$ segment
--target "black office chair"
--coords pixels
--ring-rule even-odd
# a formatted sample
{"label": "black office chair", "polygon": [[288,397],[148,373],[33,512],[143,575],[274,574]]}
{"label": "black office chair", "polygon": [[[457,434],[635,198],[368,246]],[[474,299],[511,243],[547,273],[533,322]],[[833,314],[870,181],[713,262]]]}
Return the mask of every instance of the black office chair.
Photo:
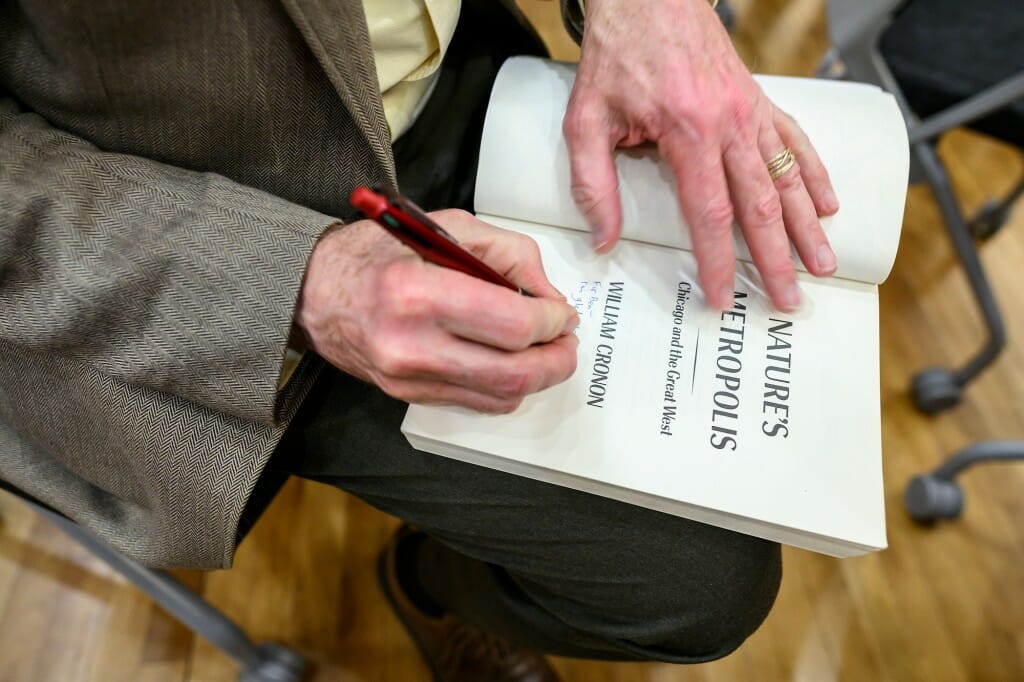
{"label": "black office chair", "polygon": [[307,666],[305,659],[296,651],[274,643],[254,644],[241,629],[224,614],[164,571],[147,568],[129,559],[65,516],[10,484],[0,480],[0,487],[18,497],[39,514],[116,570],[192,631],[203,637],[238,663],[240,669],[239,682],[299,682],[304,676]]}
{"label": "black office chair", "polygon": [[[1014,201],[1024,192],[1024,178],[1002,200],[987,203],[972,220],[964,219],[948,175],[936,152],[936,142],[941,133],[963,125],[1024,149],[1024,6],[1017,0],[831,0],[828,5],[830,38],[834,44],[819,73],[875,83],[894,94],[906,118],[912,153],[911,179],[928,181],[986,324],[988,337],[981,350],[958,370],[932,366],[916,374],[911,386],[917,408],[930,415],[957,405],[965,386],[993,362],[1007,342],[998,306],[979,259],[974,240],[986,240],[1002,226]],[[964,501],[954,476],[975,463],[995,460],[1024,459],[1024,442],[996,441],[974,445],[959,452],[934,471],[912,479],[904,498],[910,515],[921,523],[959,516]]]}

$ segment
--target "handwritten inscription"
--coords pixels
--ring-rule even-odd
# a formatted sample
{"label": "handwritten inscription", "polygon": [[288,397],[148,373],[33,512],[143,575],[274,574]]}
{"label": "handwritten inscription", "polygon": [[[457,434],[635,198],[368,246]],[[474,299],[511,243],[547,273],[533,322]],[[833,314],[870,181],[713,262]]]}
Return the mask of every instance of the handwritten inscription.
{"label": "handwritten inscription", "polygon": [[571,305],[575,308],[581,319],[589,319],[593,317],[596,305],[601,299],[603,284],[601,281],[582,281],[569,294],[568,298]]}

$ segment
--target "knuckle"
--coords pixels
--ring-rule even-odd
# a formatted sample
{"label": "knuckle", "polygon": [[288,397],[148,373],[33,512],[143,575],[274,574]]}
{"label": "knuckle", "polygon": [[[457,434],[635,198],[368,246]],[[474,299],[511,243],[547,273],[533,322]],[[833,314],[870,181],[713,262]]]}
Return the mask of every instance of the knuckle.
{"label": "knuckle", "polygon": [[752,119],[757,107],[756,103],[752,102],[743,92],[734,92],[731,96],[727,98],[725,103],[727,120],[732,124],[742,129],[749,127],[749,123]]}
{"label": "knuckle", "polygon": [[417,285],[412,263],[403,261],[390,264],[381,273],[378,292],[382,309],[390,315],[405,318],[418,318],[431,315],[436,312],[437,305],[435,300],[430,296],[428,288]]}
{"label": "knuckle", "polygon": [[602,197],[602,193],[594,185],[581,181],[574,181],[571,187],[571,194],[574,202],[586,213],[599,203]]}
{"label": "knuckle", "polygon": [[718,133],[720,125],[718,114],[711,111],[695,107],[690,103],[675,105],[673,116],[677,124],[677,128],[688,143],[692,145],[701,143],[714,138]]}
{"label": "knuckle", "polygon": [[508,234],[511,239],[516,253],[520,260],[529,263],[541,261],[541,252],[539,246],[535,240],[527,235],[515,232],[509,232]]}
{"label": "knuckle", "polygon": [[764,191],[750,202],[748,218],[752,226],[756,228],[769,227],[773,226],[781,220],[782,216],[781,205],[777,191],[773,187],[768,191]]}
{"label": "knuckle", "polygon": [[635,131],[640,139],[651,139],[656,140],[662,137],[667,131],[672,118],[666,115],[660,108],[649,107],[642,110],[635,118],[635,123],[632,127]]}
{"label": "knuckle", "polygon": [[541,252],[538,243],[531,237],[517,233],[521,251],[524,257],[532,261],[539,261],[541,258]]}
{"label": "knuckle", "polygon": [[572,193],[572,198],[577,204],[593,202],[599,193],[596,185],[588,180],[584,177],[574,177],[569,189]]}
{"label": "knuckle", "polygon": [[517,398],[501,399],[496,402],[491,411],[495,414],[509,414],[515,411],[523,402],[523,397]]}
{"label": "knuckle", "polygon": [[383,392],[392,397],[402,401],[411,403],[416,401],[420,396],[405,382],[395,380],[389,377],[379,375],[374,377],[374,382]]}
{"label": "knuckle", "polygon": [[658,99],[660,106],[666,117],[692,123],[702,120],[708,120],[713,118],[708,107],[701,106],[701,102],[711,101],[697,95],[690,91],[678,90],[662,90]]}
{"label": "knuckle", "polygon": [[506,374],[502,379],[499,385],[495,387],[499,395],[504,399],[521,399],[530,393],[533,379],[529,373],[520,369],[513,369]]}
{"label": "knuckle", "polygon": [[744,150],[757,150],[758,131],[755,126],[751,124],[750,119],[736,121],[731,125],[730,144],[738,146]]}
{"label": "knuckle", "polygon": [[578,92],[573,94],[562,123],[562,131],[567,140],[576,140],[585,133],[601,126],[605,118],[602,108],[595,97],[584,92]]}
{"label": "knuckle", "polygon": [[449,208],[432,212],[432,219],[443,226],[448,226],[464,224],[475,217],[472,214],[462,209],[453,208]]}
{"label": "knuckle", "polygon": [[796,244],[810,240],[826,240],[826,238],[820,222],[814,217],[809,216],[798,220],[787,221],[786,228],[792,242]]}
{"label": "knuckle", "polygon": [[699,217],[701,223],[704,229],[716,236],[724,234],[731,231],[734,217],[733,207],[728,198],[722,197],[708,203]]}
{"label": "knuckle", "polygon": [[527,318],[523,317],[516,317],[509,320],[505,332],[505,337],[511,350],[523,350],[532,345],[535,340],[533,326]]}
{"label": "knuckle", "polygon": [[415,374],[420,364],[415,353],[412,352],[403,344],[390,340],[373,347],[370,359],[384,380],[404,378]]}

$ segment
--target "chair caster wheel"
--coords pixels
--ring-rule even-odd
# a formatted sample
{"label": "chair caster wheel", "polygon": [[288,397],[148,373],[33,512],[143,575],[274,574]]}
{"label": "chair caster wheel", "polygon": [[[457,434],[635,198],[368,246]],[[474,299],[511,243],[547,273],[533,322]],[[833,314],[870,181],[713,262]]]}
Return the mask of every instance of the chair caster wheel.
{"label": "chair caster wheel", "polygon": [[1010,207],[1004,203],[991,200],[985,203],[968,225],[969,230],[975,239],[986,240],[999,231],[1008,220]]}
{"label": "chair caster wheel", "polygon": [[258,647],[259,655],[258,660],[247,665],[239,676],[239,682],[299,682],[305,674],[307,666],[305,658],[295,651],[281,645],[270,643],[265,643]]}
{"label": "chair caster wheel", "polygon": [[955,481],[938,478],[932,474],[925,474],[914,477],[906,487],[904,495],[905,506],[910,516],[919,524],[930,524],[940,519],[953,519],[959,516],[963,507],[963,492]]}
{"label": "chair caster wheel", "polygon": [[926,414],[934,414],[953,407],[959,403],[961,396],[961,388],[954,375],[950,370],[943,368],[929,368],[917,373],[912,382],[912,392],[915,404],[918,410]]}
{"label": "chair caster wheel", "polygon": [[957,518],[964,509],[964,493],[956,481],[939,478],[932,474],[924,474],[912,478],[903,493],[903,503],[910,518],[919,523],[926,524],[945,518]]}

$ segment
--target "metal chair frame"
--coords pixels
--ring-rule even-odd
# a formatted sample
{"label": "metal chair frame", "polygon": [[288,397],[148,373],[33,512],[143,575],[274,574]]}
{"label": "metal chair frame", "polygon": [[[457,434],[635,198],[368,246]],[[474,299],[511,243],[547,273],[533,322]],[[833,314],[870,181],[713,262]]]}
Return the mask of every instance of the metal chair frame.
{"label": "metal chair frame", "polygon": [[4,483],[0,486],[21,499],[37,513],[120,573],[176,619],[236,661],[240,667],[239,682],[297,682],[302,679],[307,669],[306,660],[301,654],[287,647],[273,643],[256,644],[226,615],[166,572],[145,567],[126,557],[75,522],[25,494],[11,485]]}
{"label": "metal chair frame", "polygon": [[[1011,103],[1024,95],[1024,70],[947,109],[922,120],[913,112],[879,49],[880,40],[894,13],[906,0],[831,0],[828,4],[828,27],[833,46],[819,68],[819,75],[852,79],[876,84],[894,95],[905,117],[912,154],[911,181],[928,181],[939,208],[949,237],[966,274],[987,329],[987,339],[979,350],[958,369],[952,370],[942,367],[925,368],[913,378],[912,391],[916,406],[924,413],[934,414],[959,404],[964,387],[994,362],[1006,343],[1005,329],[995,296],[984,272],[974,241],[976,236],[988,236],[1013,203],[1024,191],[1024,181],[1020,182],[1002,202],[987,205],[973,222],[982,227],[974,230],[963,215],[956,199],[949,176],[937,155],[935,146],[938,136],[952,128],[968,124]],[[916,477],[907,486],[904,499],[909,514],[918,522],[929,523],[941,518],[954,518],[962,512],[964,495],[954,479],[960,472],[977,463],[1024,458],[1024,441],[991,441],[973,445],[958,452],[933,471]]]}

